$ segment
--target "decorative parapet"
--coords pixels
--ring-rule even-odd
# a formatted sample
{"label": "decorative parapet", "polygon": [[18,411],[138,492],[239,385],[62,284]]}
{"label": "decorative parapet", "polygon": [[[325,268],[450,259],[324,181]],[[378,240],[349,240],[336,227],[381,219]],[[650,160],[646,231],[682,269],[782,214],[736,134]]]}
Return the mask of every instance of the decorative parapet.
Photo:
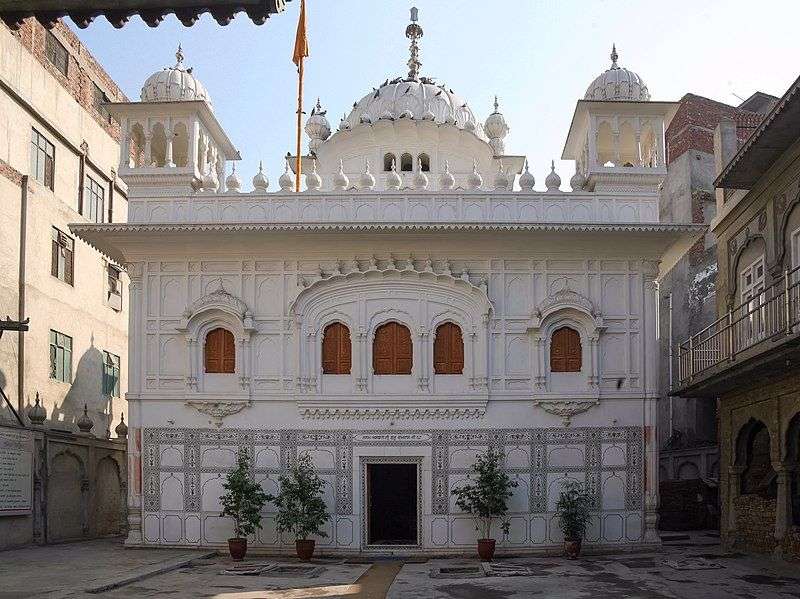
{"label": "decorative parapet", "polygon": [[437,401],[426,398],[424,402],[383,400],[379,398],[370,398],[369,402],[362,405],[353,401],[338,401],[333,398],[317,399],[313,401],[300,400],[298,404],[298,412],[303,419],[316,420],[451,420],[477,419],[484,417],[486,412],[487,397],[475,398],[477,399],[457,400],[442,399]]}
{"label": "decorative parapet", "polygon": [[130,198],[128,222],[145,224],[166,223],[327,223],[348,222],[372,223],[391,222],[448,223],[484,222],[599,223],[658,223],[658,194],[654,192],[601,194],[584,192],[556,194],[504,191],[486,192],[453,191],[431,192],[409,192],[401,190],[377,193],[370,191],[292,193],[280,192],[268,195],[239,194],[189,195],[181,197]]}

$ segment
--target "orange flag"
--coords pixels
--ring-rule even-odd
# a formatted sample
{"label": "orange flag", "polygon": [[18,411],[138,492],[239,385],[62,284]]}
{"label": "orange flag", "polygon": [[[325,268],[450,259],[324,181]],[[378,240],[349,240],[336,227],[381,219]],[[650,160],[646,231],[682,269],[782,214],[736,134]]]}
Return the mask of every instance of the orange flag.
{"label": "orange flag", "polygon": [[306,27],[306,21],[305,0],[301,0],[301,5],[293,56],[292,61],[299,67],[300,63],[304,57],[309,57],[309,51]]}

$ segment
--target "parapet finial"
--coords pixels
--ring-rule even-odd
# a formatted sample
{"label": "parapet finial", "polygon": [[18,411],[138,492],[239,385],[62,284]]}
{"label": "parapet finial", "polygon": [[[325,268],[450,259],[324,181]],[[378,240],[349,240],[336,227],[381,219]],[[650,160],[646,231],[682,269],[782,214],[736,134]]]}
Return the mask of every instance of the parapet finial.
{"label": "parapet finial", "polygon": [[175,55],[176,59],[176,68],[181,68],[184,58],[184,56],[181,45],[179,42]]}

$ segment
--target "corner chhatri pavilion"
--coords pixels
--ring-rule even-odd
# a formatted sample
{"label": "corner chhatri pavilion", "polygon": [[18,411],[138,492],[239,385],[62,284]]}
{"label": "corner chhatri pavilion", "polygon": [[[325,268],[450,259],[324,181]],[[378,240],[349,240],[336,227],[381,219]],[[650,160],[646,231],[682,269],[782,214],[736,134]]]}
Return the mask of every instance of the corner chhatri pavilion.
{"label": "corner chhatri pavilion", "polygon": [[[456,507],[450,490],[464,480],[476,455],[489,447],[501,448],[516,488],[511,502],[510,531],[498,543],[500,551],[547,547],[562,540],[552,512],[563,481],[586,481],[595,499],[588,541],[597,545],[658,544],[656,406],[659,362],[656,335],[656,280],[703,232],[702,226],[659,223],[658,186],[665,176],[664,133],[677,105],[653,100],[640,76],[612,62],[577,103],[562,156],[577,163],[567,193],[553,167],[540,192],[524,158],[504,147],[509,128],[498,103],[482,123],[464,99],[422,71],[418,45],[422,32],[414,12],[407,33],[412,43],[407,75],[388,79],[357,101],[334,130],[319,102],[306,122],[310,153],[303,160],[306,190],[295,194],[292,156],[273,193],[263,172],[255,174],[252,191],[243,192],[239,174],[225,167],[239,155],[214,115],[209,93],[182,61],[148,78],[139,101],[110,105],[124,132],[119,173],[130,189],[128,224],[75,224],[72,231],[125,266],[130,276],[129,453],[129,545],[223,545],[231,532],[231,522],[219,516],[221,485],[240,448],[253,452],[256,477],[268,492],[276,492],[278,475],[301,451],[310,454],[327,484],[325,499],[332,516],[318,545],[326,551],[450,551],[475,545],[473,521]],[[279,549],[294,541],[277,535],[269,504],[254,545]]]}

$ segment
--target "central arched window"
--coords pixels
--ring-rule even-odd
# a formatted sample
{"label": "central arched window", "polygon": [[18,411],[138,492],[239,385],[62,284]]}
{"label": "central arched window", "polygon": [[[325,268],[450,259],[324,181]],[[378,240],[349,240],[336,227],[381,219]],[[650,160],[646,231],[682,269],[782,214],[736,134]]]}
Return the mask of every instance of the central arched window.
{"label": "central arched window", "polygon": [[550,368],[551,372],[558,373],[580,372],[582,368],[582,351],[580,335],[577,331],[569,327],[563,327],[556,330],[552,335],[550,353]]}
{"label": "central arched window", "polygon": [[412,373],[413,348],[409,328],[397,322],[387,322],[376,329],[373,344],[373,370],[375,375],[407,375]]}
{"label": "central arched window", "polygon": [[413,169],[413,159],[410,153],[402,153],[400,161],[400,170],[403,172],[411,172]]}
{"label": "central arched window", "polygon": [[337,322],[328,325],[324,330],[322,344],[322,362],[323,374],[350,374],[351,370],[351,344],[350,331],[346,325]]}
{"label": "central arched window", "polygon": [[430,172],[430,158],[427,154],[423,153],[418,156],[419,170],[423,172]]}
{"label": "central arched window", "polygon": [[396,159],[394,153],[385,153],[383,160],[383,171],[387,172],[391,171]]}
{"label": "central arched window", "polygon": [[220,373],[227,374],[235,372],[235,343],[233,334],[229,331],[223,328],[215,328],[206,335],[204,351],[205,367],[205,373]]}
{"label": "central arched window", "polygon": [[462,374],[464,365],[464,346],[461,328],[456,324],[447,322],[442,324],[437,327],[434,342],[434,370],[435,374]]}

